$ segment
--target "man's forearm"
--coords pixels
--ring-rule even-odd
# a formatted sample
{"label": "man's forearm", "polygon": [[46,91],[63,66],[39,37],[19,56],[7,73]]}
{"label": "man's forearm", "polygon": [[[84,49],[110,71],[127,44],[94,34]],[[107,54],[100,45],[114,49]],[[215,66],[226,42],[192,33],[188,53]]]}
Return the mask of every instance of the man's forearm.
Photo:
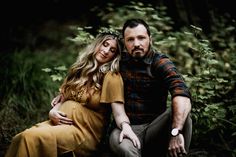
{"label": "man's forearm", "polygon": [[172,128],[179,128],[177,129],[182,130],[183,128],[183,126],[187,117],[191,110],[191,102],[189,98],[187,97],[179,96],[175,96],[172,101],[172,107],[173,115]]}

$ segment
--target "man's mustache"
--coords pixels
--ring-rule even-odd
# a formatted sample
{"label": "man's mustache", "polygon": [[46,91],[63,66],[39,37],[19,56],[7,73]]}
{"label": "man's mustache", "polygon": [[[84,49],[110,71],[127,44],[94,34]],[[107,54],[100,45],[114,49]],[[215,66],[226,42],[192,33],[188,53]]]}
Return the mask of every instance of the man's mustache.
{"label": "man's mustache", "polygon": [[141,48],[137,47],[138,48],[135,48],[131,51],[133,52],[137,50],[141,51],[145,51]]}

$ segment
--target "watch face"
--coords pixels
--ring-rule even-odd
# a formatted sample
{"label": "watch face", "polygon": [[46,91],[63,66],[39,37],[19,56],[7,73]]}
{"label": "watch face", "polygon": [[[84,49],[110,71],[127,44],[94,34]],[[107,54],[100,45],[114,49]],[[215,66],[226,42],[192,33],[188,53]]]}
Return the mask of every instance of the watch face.
{"label": "watch face", "polygon": [[172,129],[171,134],[173,136],[177,136],[179,134],[179,130],[177,128],[173,128],[175,129]]}

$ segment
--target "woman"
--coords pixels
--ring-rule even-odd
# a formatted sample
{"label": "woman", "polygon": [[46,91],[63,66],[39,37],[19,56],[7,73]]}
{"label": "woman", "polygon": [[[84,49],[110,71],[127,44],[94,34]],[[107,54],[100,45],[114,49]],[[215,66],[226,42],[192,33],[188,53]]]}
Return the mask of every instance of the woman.
{"label": "woman", "polygon": [[56,157],[67,152],[73,152],[73,156],[89,156],[94,151],[95,151],[102,137],[107,121],[107,115],[110,106],[107,104],[112,104],[116,114],[115,118],[117,123],[120,124],[124,121],[128,121],[124,111],[123,84],[122,79],[118,72],[120,55],[120,51],[117,36],[110,34],[102,33],[90,44],[78,58],[76,62],[72,65],[66,78],[61,86],[59,95],[52,100],[53,107],[49,113],[50,120],[40,123],[18,134],[14,137],[5,157],[13,157],[17,156],[22,157]]}

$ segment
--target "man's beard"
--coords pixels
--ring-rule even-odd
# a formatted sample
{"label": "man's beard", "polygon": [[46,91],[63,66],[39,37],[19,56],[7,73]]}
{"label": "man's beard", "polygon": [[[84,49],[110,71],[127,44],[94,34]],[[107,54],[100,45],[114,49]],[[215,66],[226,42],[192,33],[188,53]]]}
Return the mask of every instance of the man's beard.
{"label": "man's beard", "polygon": [[147,53],[146,51],[145,53],[143,49],[138,49],[141,51],[136,52],[132,52],[132,57],[136,59],[141,59],[145,57],[150,50],[151,46],[152,45],[149,45]]}
{"label": "man's beard", "polygon": [[140,59],[144,57],[143,55],[142,57],[142,53],[138,52],[136,53],[134,53],[132,54],[133,58],[138,59]]}

